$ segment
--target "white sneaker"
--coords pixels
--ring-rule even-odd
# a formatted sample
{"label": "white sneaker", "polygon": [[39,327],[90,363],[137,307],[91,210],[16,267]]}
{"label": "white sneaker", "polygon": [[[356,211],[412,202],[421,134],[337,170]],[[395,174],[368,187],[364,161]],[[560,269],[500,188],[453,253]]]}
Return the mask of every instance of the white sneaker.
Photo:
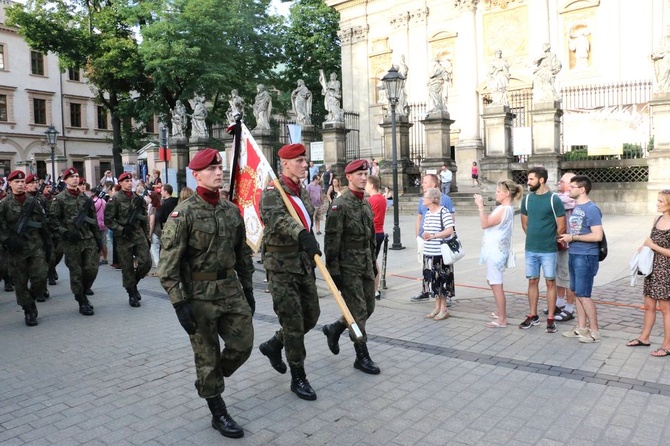
{"label": "white sneaker", "polygon": [[562,336],[570,338],[582,338],[588,335],[590,329],[586,328],[582,328],[576,327],[569,331],[567,331],[562,333]]}
{"label": "white sneaker", "polygon": [[589,330],[588,334],[585,336],[579,338],[579,342],[584,343],[596,343],[601,341],[601,337],[598,331],[591,331]]}

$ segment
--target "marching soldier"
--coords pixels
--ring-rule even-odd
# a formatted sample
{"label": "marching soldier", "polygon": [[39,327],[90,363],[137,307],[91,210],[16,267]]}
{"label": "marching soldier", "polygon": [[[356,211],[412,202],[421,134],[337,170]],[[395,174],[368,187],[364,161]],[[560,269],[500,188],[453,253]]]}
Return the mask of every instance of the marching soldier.
{"label": "marching soldier", "polygon": [[[149,225],[147,214],[147,205],[143,197],[132,192],[132,176],[128,173],[122,173],[117,180],[122,189],[115,193],[107,204],[105,211],[105,225],[112,230],[117,241],[117,252],[122,272],[123,285],[129,295],[129,303],[131,307],[139,307],[141,298],[137,285],[141,279],[145,277],[150,270],[152,265],[150,256]],[[133,255],[137,261],[137,267],[135,267]]]}
{"label": "marching soldier", "polygon": [[[56,267],[61,261],[63,257],[63,250],[61,237],[56,231],[51,231],[52,249],[51,255],[49,256],[48,263],[48,285],[57,285],[58,275],[56,271]],[[54,189],[54,179],[52,178],[52,183],[46,186],[43,194],[47,202],[46,210],[48,215],[51,215],[51,208],[58,193],[58,191]]]}
{"label": "marching soldier", "polygon": [[[348,186],[342,194],[333,201],[327,215],[324,248],[327,267],[344,300],[352,314],[363,335],[361,339],[353,340],[356,353],[355,368],[369,374],[379,374],[380,370],[370,357],[367,348],[366,322],[373,312],[375,305],[375,292],[374,279],[377,273],[375,261],[376,243],[372,210],[369,204],[364,198],[364,192],[367,181],[369,166],[367,160],[356,160],[348,164],[345,169],[345,175],[348,181]],[[339,352],[338,339],[347,326],[342,316],[337,322],[324,326],[323,331],[327,338],[329,350],[336,356]]]}
{"label": "marching soldier", "polygon": [[[0,280],[4,280],[4,292],[13,292],[14,290],[11,280],[9,276],[8,261],[8,256],[6,251],[4,247],[0,243]],[[8,196],[4,188],[5,186],[5,179],[0,176],[0,202]]]}
{"label": "marching soldier", "polygon": [[265,227],[263,238],[262,260],[267,272],[268,286],[273,298],[273,306],[281,326],[274,336],[259,346],[261,353],[269,358],[271,366],[280,373],[286,373],[287,368],[282,359],[281,348],[285,347],[292,378],[290,388],[300,399],[315,400],[317,396],[306,377],[304,366],[305,356],[304,335],[316,325],[320,312],[314,272],[314,254],[322,255],[312,230],[312,220],[315,210],[310,201],[308,192],[300,185],[307,167],[305,147],[301,144],[291,144],[281,148],[278,153],[281,160],[282,174],[279,181],[298,213],[301,221],[292,218],[278,190],[271,184],[262,194],[260,211]]}
{"label": "marching soldier", "polygon": [[79,176],[76,168],[72,167],[63,171],[62,178],[67,188],[57,195],[52,204],[49,221],[53,232],[57,232],[61,236],[65,261],[70,273],[70,287],[79,305],[79,311],[82,315],[89,316],[94,315],[94,308],[84,292],[92,287],[98,272],[98,255],[101,245],[95,211],[91,199],[85,196],[78,188]]}
{"label": "marching soldier", "polygon": [[[25,185],[26,193],[35,198],[41,206],[45,213],[46,218],[43,224],[48,227],[48,202],[46,198],[43,194],[38,194],[39,184],[39,179],[37,175],[33,174],[28,174],[25,179]],[[37,302],[46,302],[44,301],[51,296],[46,286],[46,280],[44,281],[45,286],[42,294],[36,298]],[[46,253],[45,261],[47,270],[48,270],[48,262],[52,254],[53,246],[50,246]],[[51,242],[51,236],[48,235],[49,242]]]}
{"label": "marching soldier", "polygon": [[9,264],[10,275],[14,282],[17,303],[23,308],[25,316],[25,325],[30,326],[36,326],[38,314],[35,302],[37,298],[41,296],[46,286],[47,270],[45,260],[45,248],[48,249],[49,235],[45,225],[46,217],[44,210],[38,201],[30,194],[26,194],[25,179],[25,172],[15,169],[7,178],[12,194],[0,202],[0,242],[12,256],[12,260]]}
{"label": "marching soldier", "polygon": [[[252,285],[253,266],[250,249],[246,242],[245,224],[238,209],[234,204],[220,199],[219,190],[223,182],[222,158],[215,149],[205,149],[196,154],[189,165],[198,186],[195,194],[179,204],[170,215],[163,228],[158,272],[162,285],[167,292],[181,325],[189,335],[195,359],[196,377],[195,386],[201,398],[205,398],[212,414],[212,426],[226,437],[241,438],[245,432],[228,413],[221,395],[225,387],[224,378],[232,375],[250,356],[253,346],[252,316],[255,306]],[[224,342],[224,350],[220,351],[220,336]]]}

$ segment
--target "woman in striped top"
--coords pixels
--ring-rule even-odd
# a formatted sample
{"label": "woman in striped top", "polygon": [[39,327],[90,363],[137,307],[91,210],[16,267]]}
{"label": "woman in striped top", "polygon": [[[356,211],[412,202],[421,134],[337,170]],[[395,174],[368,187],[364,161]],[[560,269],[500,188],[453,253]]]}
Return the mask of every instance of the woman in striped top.
{"label": "woman in striped top", "polygon": [[454,223],[450,212],[440,204],[441,194],[440,189],[432,188],[424,191],[423,204],[428,208],[423,225],[423,238],[425,242],[423,250],[423,267],[424,281],[430,283],[432,291],[435,297],[435,309],[425,317],[437,320],[443,320],[450,316],[447,310],[447,299],[455,296],[455,289],[453,265],[444,265],[441,253],[441,244],[454,235]]}

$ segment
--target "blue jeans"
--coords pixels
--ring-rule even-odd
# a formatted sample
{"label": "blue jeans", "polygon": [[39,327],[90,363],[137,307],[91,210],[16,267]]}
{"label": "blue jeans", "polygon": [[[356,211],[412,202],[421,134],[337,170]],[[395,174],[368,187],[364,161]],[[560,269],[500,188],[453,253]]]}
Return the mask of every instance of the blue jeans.
{"label": "blue jeans", "polygon": [[594,279],[599,269],[598,255],[573,254],[569,254],[570,290],[574,292],[576,297],[589,298],[591,297]]}
{"label": "blue jeans", "polygon": [[525,259],[526,279],[535,279],[540,277],[540,269],[541,269],[546,280],[555,280],[556,276],[557,256],[557,252],[549,253],[537,253],[526,251],[525,254]]}

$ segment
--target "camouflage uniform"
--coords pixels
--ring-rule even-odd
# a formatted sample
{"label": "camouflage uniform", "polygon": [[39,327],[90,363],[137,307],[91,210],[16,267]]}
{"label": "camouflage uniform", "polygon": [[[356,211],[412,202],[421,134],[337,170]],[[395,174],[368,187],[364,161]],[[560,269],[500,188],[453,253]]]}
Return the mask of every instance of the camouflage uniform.
{"label": "camouflage uniform", "polygon": [[[374,288],[376,243],[372,210],[368,202],[357,198],[348,187],[342,194],[333,201],[326,218],[324,249],[327,268],[337,283],[343,298],[362,333],[362,338],[354,342],[358,359],[355,365],[358,369],[361,362],[365,363],[369,358],[366,345],[367,339],[365,327],[367,319],[372,315],[375,305]],[[336,322],[324,327],[324,332],[328,338],[331,351],[335,354],[339,353],[337,340],[345,327],[344,317]]]}
{"label": "camouflage uniform", "polygon": [[[75,196],[68,188],[57,195],[52,203],[49,222],[53,232],[59,234],[65,259],[65,263],[69,270],[70,276],[70,287],[80,307],[80,313],[84,315],[94,315],[93,308],[84,292],[91,288],[97,276],[99,266],[98,259],[99,233],[95,211],[91,199],[84,194],[77,191]],[[77,217],[83,209],[89,201],[86,219],[79,229],[76,225]]]}
{"label": "camouflage uniform", "polygon": [[[112,230],[117,241],[117,253],[122,272],[123,285],[129,295],[129,304],[134,307],[140,307],[141,296],[137,289],[138,282],[147,275],[151,268],[152,264],[150,256],[149,227],[146,203],[142,197],[133,194],[129,197],[122,191],[118,191],[110,199],[105,209],[105,225]],[[141,206],[137,216],[131,227],[126,227],[128,218],[133,209],[137,205]],[[132,231],[129,237],[124,236],[124,231]],[[137,269],[134,265],[134,257],[137,261]]]}
{"label": "camouflage uniform", "polygon": [[[254,269],[251,258],[252,252],[246,242],[245,226],[239,210],[232,203],[222,200],[214,207],[196,194],[179,204],[174,210],[163,227],[158,275],[173,304],[190,303],[195,321],[195,334],[189,336],[194,353],[197,379],[195,386],[201,398],[219,397],[225,388],[224,378],[232,375],[250,356],[253,346],[253,330],[251,309],[243,293],[243,288],[251,289]],[[225,348],[220,352],[219,335],[224,340]]]}
{"label": "camouflage uniform", "polygon": [[5,245],[13,242],[22,246],[11,248],[12,260],[9,264],[9,273],[13,280],[18,305],[22,306],[26,315],[26,325],[37,325],[37,309],[34,301],[41,296],[46,286],[47,270],[45,252],[45,246],[50,245],[45,212],[39,201],[35,202],[24,231],[25,238],[19,236],[16,232],[16,227],[23,214],[35,199],[32,195],[26,193],[23,205],[13,194],[0,202],[0,244]]}
{"label": "camouflage uniform", "polygon": [[[45,248],[45,257],[44,261],[47,272],[47,279],[48,277],[48,271],[50,259],[53,255],[53,244],[48,224],[49,210],[49,203],[43,194],[35,192],[36,193],[26,192],[37,200],[44,212],[45,220],[42,224],[45,228],[45,241],[48,241],[48,247]],[[45,298],[49,298],[50,295],[46,285],[46,278],[45,280],[42,295],[37,297],[37,302],[45,302]]]}
{"label": "camouflage uniform", "polygon": [[[267,272],[268,286],[273,298],[273,307],[281,326],[273,338],[260,346],[261,352],[270,358],[271,364],[281,373],[286,373],[286,367],[281,360],[281,347],[285,347],[287,361],[293,373],[304,373],[304,362],[306,355],[303,336],[316,325],[320,314],[320,310],[314,272],[314,262],[299,244],[299,234],[306,229],[303,225],[292,217],[283,201],[279,191],[275,189],[274,185],[270,185],[262,194],[260,210],[264,226],[262,256],[263,264]],[[300,188],[300,198],[311,219],[315,212],[306,189]],[[281,179],[279,181],[287,195],[296,196]],[[308,233],[312,228],[307,228]]]}

